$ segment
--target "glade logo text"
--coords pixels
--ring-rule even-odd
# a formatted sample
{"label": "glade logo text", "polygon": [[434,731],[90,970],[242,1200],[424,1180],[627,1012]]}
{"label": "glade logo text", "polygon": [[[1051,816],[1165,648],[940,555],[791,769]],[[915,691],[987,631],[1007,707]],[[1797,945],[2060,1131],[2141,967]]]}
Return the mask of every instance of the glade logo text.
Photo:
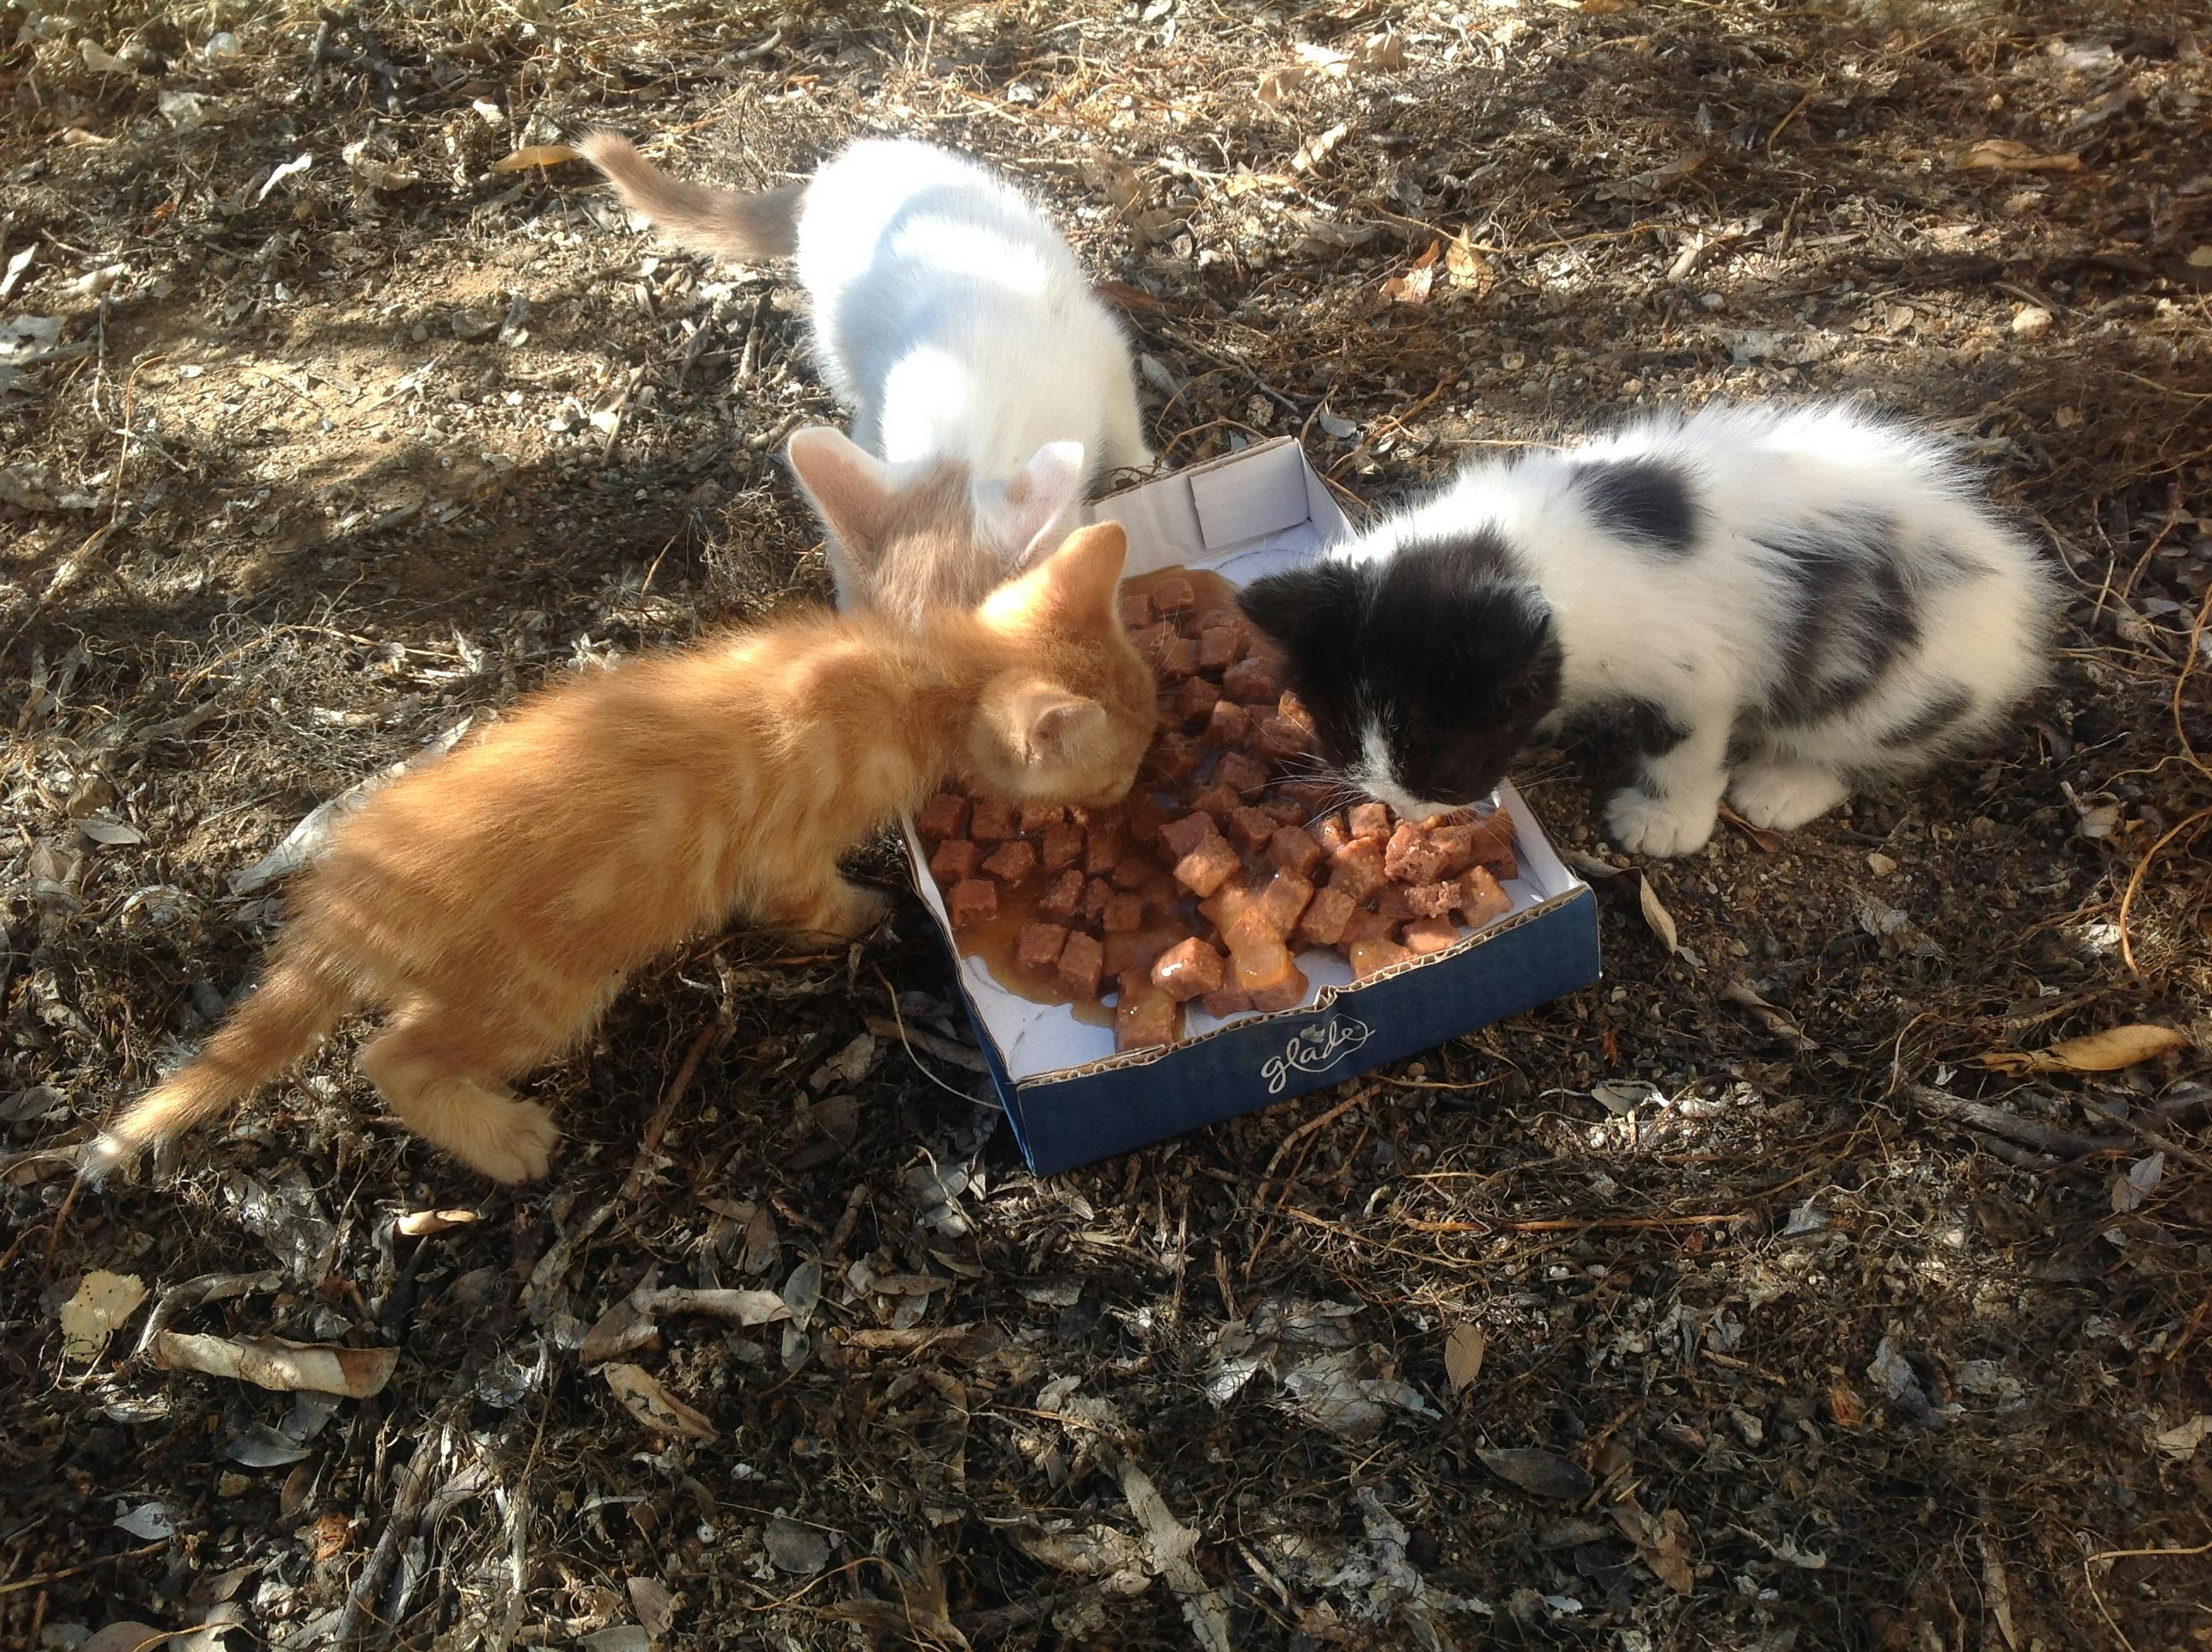
{"label": "glade logo text", "polygon": [[1282,1093],[1292,1072],[1308,1074],[1322,1073],[1366,1043],[1373,1035],[1368,1025],[1349,1016],[1336,1015],[1326,1022],[1305,1028],[1287,1041],[1281,1055],[1267,1060],[1260,1071],[1271,1095]]}

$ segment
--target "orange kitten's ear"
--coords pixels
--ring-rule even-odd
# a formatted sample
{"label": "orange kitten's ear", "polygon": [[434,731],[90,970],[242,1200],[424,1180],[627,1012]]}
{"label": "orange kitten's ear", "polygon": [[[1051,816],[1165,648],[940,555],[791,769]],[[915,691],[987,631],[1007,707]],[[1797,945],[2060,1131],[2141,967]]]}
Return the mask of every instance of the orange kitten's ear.
{"label": "orange kitten's ear", "polygon": [[794,433],[787,444],[787,459],[803,491],[830,533],[860,563],[870,562],[895,497],[887,465],[832,427],[808,427]]}
{"label": "orange kitten's ear", "polygon": [[1054,604],[1064,613],[1088,616],[1103,608],[1111,610],[1125,567],[1128,547],[1127,533],[1120,523],[1108,521],[1075,531],[1036,572]]}
{"label": "orange kitten's ear", "polygon": [[1016,749],[1032,767],[1059,767],[1074,765],[1107,733],[1107,714],[1097,702],[1049,685],[1037,684],[1017,692],[1010,708]]}
{"label": "orange kitten's ear", "polygon": [[1051,547],[1047,541],[1060,517],[1079,499],[1086,467],[1085,450],[1080,442],[1056,441],[1042,446],[1019,473],[1003,484],[993,484],[979,492],[978,506],[999,544],[1015,548],[1007,568],[1015,572],[1030,566]]}

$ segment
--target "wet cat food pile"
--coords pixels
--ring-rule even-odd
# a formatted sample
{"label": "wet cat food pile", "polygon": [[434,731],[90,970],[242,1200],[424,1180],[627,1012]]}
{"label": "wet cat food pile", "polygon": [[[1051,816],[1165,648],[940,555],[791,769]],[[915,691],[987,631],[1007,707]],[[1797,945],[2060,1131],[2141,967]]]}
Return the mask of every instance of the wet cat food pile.
{"label": "wet cat food pile", "polygon": [[1109,809],[1018,808],[948,792],[930,799],[915,822],[963,954],[980,957],[1006,988],[1041,1002],[1068,1004],[1087,1019],[1110,997],[1118,1050],[1170,1045],[1184,1037],[1184,1005],[1195,1000],[1214,1017],[1296,1008],[1310,993],[1298,953],[1334,946],[1359,979],[1453,944],[1511,908],[1500,883],[1516,875],[1511,821],[1505,814],[1413,823],[1371,801],[1333,810],[1342,788],[1313,777],[1310,720],[1293,694],[1281,689],[1270,649],[1238,611],[1228,581],[1205,571],[1170,568],[1123,583],[1122,616],[1160,682],[1161,720],[1134,793]]}

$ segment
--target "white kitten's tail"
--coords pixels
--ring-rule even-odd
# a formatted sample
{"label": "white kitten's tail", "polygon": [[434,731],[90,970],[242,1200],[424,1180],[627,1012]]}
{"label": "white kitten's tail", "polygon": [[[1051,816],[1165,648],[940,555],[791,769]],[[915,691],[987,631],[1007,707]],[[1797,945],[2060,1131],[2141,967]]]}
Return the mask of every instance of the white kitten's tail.
{"label": "white kitten's tail", "polygon": [[276,961],[258,989],[225,1019],[198,1058],[133,1104],[112,1123],[88,1151],[82,1163],[82,1174],[94,1181],[144,1149],[175,1138],[195,1125],[236,1107],[265,1083],[312,1051],[331,1028],[357,1002],[357,992],[345,977],[297,955]]}
{"label": "white kitten's tail", "polygon": [[758,195],[704,186],[673,179],[651,165],[629,140],[611,131],[599,131],[584,137],[578,147],[584,156],[606,178],[627,209],[647,218],[688,249],[745,263],[792,256],[796,248],[796,226],[805,185],[791,185]]}

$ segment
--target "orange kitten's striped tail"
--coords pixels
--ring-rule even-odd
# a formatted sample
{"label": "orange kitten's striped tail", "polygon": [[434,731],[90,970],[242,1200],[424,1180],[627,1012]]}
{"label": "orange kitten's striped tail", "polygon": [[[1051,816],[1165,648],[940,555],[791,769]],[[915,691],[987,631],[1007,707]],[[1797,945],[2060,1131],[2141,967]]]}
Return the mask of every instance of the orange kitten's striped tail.
{"label": "orange kitten's striped tail", "polygon": [[84,1157],[83,1174],[95,1180],[147,1147],[161,1144],[244,1102],[265,1083],[310,1053],[357,999],[349,981],[295,956],[276,963],[258,989],[224,1021],[196,1059],[132,1105],[109,1126]]}
{"label": "orange kitten's striped tail", "polygon": [[759,194],[704,186],[672,178],[652,166],[627,139],[605,130],[587,134],[578,145],[581,154],[607,179],[627,209],[644,216],[685,248],[741,262],[757,262],[790,256],[796,251],[798,216],[805,185],[791,185]]}

